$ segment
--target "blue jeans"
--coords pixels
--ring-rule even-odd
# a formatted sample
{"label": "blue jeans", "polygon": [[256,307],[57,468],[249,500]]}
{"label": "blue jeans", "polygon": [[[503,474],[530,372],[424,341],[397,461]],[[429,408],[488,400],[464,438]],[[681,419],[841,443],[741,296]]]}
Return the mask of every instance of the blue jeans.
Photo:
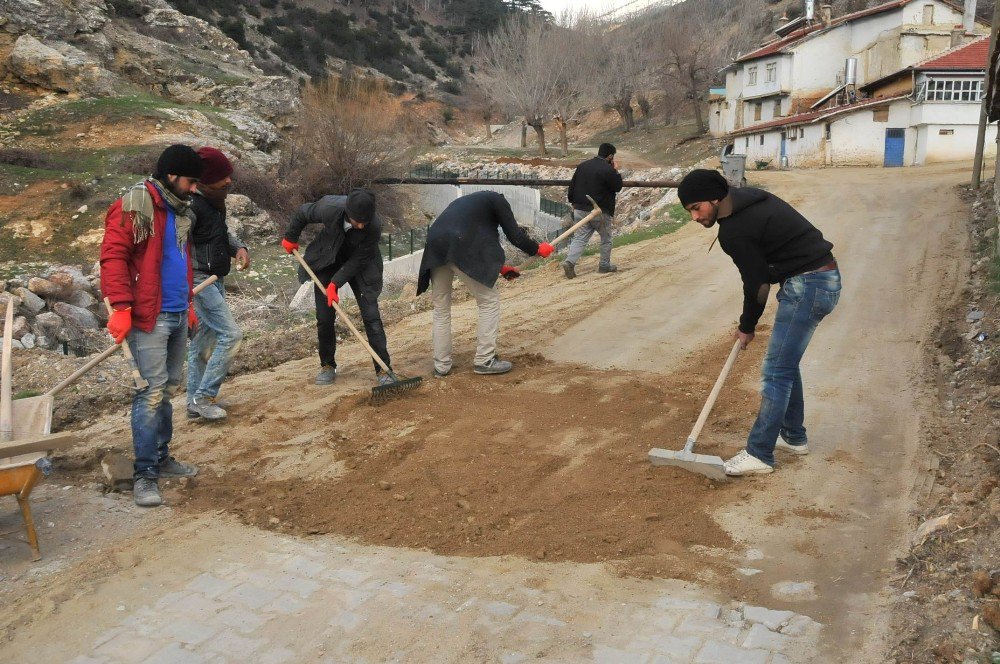
{"label": "blue jeans", "polygon": [[799,364],[819,322],[835,308],[839,300],[841,288],[841,276],[838,269],[795,276],[784,281],[777,294],[778,306],[772,333],[762,368],[762,398],[759,413],[748,437],[746,448],[751,455],[769,465],[774,465],[774,450],[779,433],[791,444],[802,444],[808,442],[804,424],[804,403],[803,388]]}
{"label": "blue jeans", "polygon": [[[219,279],[194,297],[194,307],[199,320],[198,329],[191,341],[188,357],[187,401],[190,405],[195,397],[216,397],[242,342],[243,335],[225,299],[223,280]],[[209,275],[195,271],[195,285],[201,284]]]}
{"label": "blue jeans", "polygon": [[168,446],[172,436],[172,406],[169,400],[177,394],[182,380],[187,336],[187,312],[163,312],[157,318],[153,329],[149,334],[134,327],[127,337],[141,375],[149,383],[146,388],[135,393],[132,404],[131,421],[135,460],[134,465],[134,478],[158,478],[160,463],[170,458]]}
{"label": "blue jeans", "polygon": [[[601,214],[576,231],[573,236],[567,253],[566,262],[575,265],[583,255],[586,246],[595,231],[599,233],[600,239],[600,250],[599,267],[607,267],[611,265],[611,253],[613,245],[612,232],[612,217],[606,214]],[[589,213],[574,209],[573,214],[574,223],[581,221]]]}

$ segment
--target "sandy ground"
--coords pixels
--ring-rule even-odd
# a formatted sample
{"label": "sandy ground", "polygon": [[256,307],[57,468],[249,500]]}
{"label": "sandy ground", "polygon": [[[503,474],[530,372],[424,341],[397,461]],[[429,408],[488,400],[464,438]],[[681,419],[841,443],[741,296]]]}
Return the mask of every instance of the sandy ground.
{"label": "sandy ground", "polygon": [[[295,361],[227,384],[234,417],[223,427],[177,422],[174,452],[204,467],[198,480],[166,491],[172,510],[169,520],[157,519],[156,547],[144,546],[143,563],[209,568],[218,548],[191,545],[191,524],[212,524],[217,511],[236,516],[231,546],[252,547],[258,527],[316,542],[336,541],[369,552],[372,545],[421,549],[448,557],[509,556],[537,576],[592,573],[591,563],[601,563],[609,596],[632,597],[638,579],[677,578],[695,582],[706,597],[741,599],[805,614],[824,624],[824,661],[880,661],[884,646],[883,587],[909,521],[910,491],[924,466],[918,430],[928,402],[921,371],[935,313],[953,298],[966,257],[961,205],[954,188],[967,175],[964,166],[894,169],[841,169],[755,174],[765,186],[801,209],[834,242],[846,283],[839,308],[818,330],[803,364],[811,456],[779,460],[778,473],[721,484],[646,464],[645,449],[680,447],[724,359],[741,305],[738,273],[718,247],[706,254],[712,234],[692,224],[670,236],[615,251],[619,274],[598,276],[594,256],[581,262],[578,279],[567,282],[554,262],[505,285],[501,353],[517,362],[514,373],[495,379],[471,375],[475,304],[464,301],[453,313],[458,361],[452,375],[378,408],[364,402],[372,371],[355,344],[341,350],[342,376],[331,389],[313,386],[314,360]],[[141,587],[123,582],[125,564],[94,566],[93,553],[58,544],[67,561],[45,577],[45,588],[27,571],[20,546],[0,549],[0,563],[14,571],[5,583],[0,622],[18,653],[47,634],[70,628],[78,609],[34,612],[48,593],[99,597],[110,588],[125,607],[138,603]],[[756,411],[756,384],[772,303],[758,339],[742,357],[703,434],[701,450],[725,456],[737,452]],[[82,432],[88,442],[65,461],[78,485],[94,480],[100,449],[128,449],[127,416],[105,418]],[[397,371],[430,375],[429,314],[421,312],[392,327],[388,333]],[[118,548],[126,558],[138,528],[120,532]]]}

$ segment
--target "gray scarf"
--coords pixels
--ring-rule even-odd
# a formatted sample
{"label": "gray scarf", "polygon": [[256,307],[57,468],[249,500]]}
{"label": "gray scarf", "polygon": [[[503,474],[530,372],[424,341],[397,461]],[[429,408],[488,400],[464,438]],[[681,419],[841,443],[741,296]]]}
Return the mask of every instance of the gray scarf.
{"label": "gray scarf", "polygon": [[152,183],[160,193],[164,200],[175,212],[176,236],[178,249],[182,248],[188,237],[193,220],[193,213],[190,209],[190,202],[180,199],[169,188],[159,181],[153,178],[149,178],[131,187],[122,198],[123,226],[125,216],[131,217],[135,245],[141,243],[154,235],[153,221],[154,211],[154,204],[151,196],[146,186],[146,182]]}

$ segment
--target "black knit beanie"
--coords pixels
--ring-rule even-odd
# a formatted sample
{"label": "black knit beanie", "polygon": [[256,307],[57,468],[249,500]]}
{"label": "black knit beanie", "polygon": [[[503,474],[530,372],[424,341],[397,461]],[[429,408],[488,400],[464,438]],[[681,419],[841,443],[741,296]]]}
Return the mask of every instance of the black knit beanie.
{"label": "black knit beanie", "polygon": [[370,223],[374,216],[375,212],[375,203],[374,194],[367,190],[358,188],[352,190],[348,195],[346,205],[346,210],[348,217],[360,223],[366,224]]}
{"label": "black knit beanie", "polygon": [[677,190],[679,199],[682,205],[686,207],[690,204],[699,202],[721,200],[728,194],[729,186],[727,181],[717,170],[701,169],[695,169],[687,174],[682,180]]}
{"label": "black knit beanie", "polygon": [[194,149],[187,145],[175,144],[165,149],[158,159],[154,176],[158,180],[164,180],[167,175],[172,175],[197,179],[201,177],[203,169],[202,159]]}

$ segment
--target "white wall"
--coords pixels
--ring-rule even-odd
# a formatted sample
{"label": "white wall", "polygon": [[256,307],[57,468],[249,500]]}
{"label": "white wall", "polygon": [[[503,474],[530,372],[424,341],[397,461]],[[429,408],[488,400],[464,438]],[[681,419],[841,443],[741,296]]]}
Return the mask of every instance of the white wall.
{"label": "white wall", "polygon": [[[930,124],[919,127],[917,164],[927,164],[941,162],[970,160],[974,158],[976,137],[978,127],[974,125],[941,125]],[[996,157],[996,125],[987,125],[987,131],[985,139],[985,156],[990,157]],[[941,135],[942,130],[954,132],[951,134]]]}
{"label": "white wall", "polygon": [[[872,109],[863,109],[835,118],[832,122],[830,152],[831,165],[862,165],[881,166],[884,162],[885,136],[888,128],[910,128],[909,116],[910,106],[908,100],[892,103],[889,108],[889,118],[887,122],[875,122]],[[905,141],[904,164],[908,164],[906,151],[912,150],[914,139],[912,132],[908,132]]]}

